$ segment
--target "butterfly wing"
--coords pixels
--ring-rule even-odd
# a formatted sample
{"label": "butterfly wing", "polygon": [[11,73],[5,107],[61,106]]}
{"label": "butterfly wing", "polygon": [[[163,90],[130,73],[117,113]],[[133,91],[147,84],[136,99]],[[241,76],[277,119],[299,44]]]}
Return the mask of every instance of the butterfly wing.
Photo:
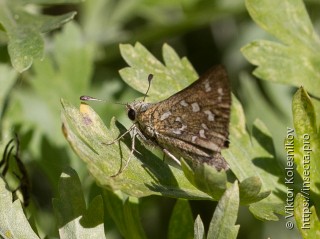
{"label": "butterfly wing", "polygon": [[217,66],[212,68],[191,85],[165,100],[156,104],[151,118],[158,141],[164,146],[172,145],[172,139],[176,139],[177,147],[187,151],[196,152],[194,151],[206,152],[210,151],[219,153],[221,149],[228,146],[229,122],[230,117],[231,95],[226,72],[222,66]]}

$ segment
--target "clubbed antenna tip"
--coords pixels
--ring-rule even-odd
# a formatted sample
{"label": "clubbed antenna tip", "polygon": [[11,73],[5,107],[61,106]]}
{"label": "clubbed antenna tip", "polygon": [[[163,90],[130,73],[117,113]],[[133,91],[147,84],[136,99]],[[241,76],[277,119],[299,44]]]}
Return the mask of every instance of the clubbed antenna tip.
{"label": "clubbed antenna tip", "polygon": [[105,101],[103,100],[89,96],[82,96],[81,95],[80,100],[85,101]]}
{"label": "clubbed antenna tip", "polygon": [[151,81],[153,78],[153,74],[149,74],[148,77],[148,87],[144,97],[143,101],[145,101],[145,97],[146,98],[150,88],[151,82]]}

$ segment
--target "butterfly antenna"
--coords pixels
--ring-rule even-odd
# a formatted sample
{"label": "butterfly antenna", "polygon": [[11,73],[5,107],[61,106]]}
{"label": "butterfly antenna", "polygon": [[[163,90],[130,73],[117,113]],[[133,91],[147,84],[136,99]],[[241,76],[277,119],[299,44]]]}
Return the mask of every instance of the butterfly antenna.
{"label": "butterfly antenna", "polygon": [[[80,100],[85,101],[94,101],[105,102],[109,102],[109,101],[101,99],[99,99],[94,97],[83,95],[85,96],[80,96]],[[127,104],[116,102],[112,102],[115,104],[125,105]]]}
{"label": "butterfly antenna", "polygon": [[149,91],[151,85],[151,81],[153,78],[153,74],[149,74],[148,77],[148,88],[143,99],[143,103],[144,102],[146,98]]}
{"label": "butterfly antenna", "polygon": [[106,100],[104,100],[96,98],[89,96],[83,95],[85,96],[81,96],[80,99],[80,100],[85,101],[93,101],[106,102]]}

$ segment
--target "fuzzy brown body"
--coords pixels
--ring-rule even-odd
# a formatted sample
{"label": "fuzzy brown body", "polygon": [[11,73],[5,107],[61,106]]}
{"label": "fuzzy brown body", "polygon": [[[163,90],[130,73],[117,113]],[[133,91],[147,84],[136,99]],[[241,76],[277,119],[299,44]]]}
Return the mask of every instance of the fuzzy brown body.
{"label": "fuzzy brown body", "polygon": [[206,163],[214,166],[219,170],[228,168],[228,164],[221,154],[221,149],[228,147],[229,123],[230,117],[231,95],[227,75],[225,69],[221,66],[217,66],[212,68],[203,75],[196,81],[186,88],[178,92],[167,99],[157,103],[134,102],[128,105],[128,114],[130,119],[134,121],[137,131],[141,138],[152,144],[157,146],[177,159],[182,157],[194,166],[198,164]]}

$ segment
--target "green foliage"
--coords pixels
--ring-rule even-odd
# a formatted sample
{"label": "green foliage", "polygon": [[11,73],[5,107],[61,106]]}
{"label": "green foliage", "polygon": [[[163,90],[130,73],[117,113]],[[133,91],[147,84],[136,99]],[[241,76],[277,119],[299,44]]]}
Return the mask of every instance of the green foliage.
{"label": "green foliage", "polygon": [[135,197],[129,197],[125,194],[119,191],[112,191],[104,190],[104,194],[105,205],[112,218],[116,224],[121,234],[126,238],[135,238],[140,239],[146,238],[143,228],[140,221],[140,216],[138,206],[140,201]]}
{"label": "green foliage", "polygon": [[[264,200],[250,205],[249,208],[254,215],[261,219],[270,220],[278,220],[278,217],[274,213],[278,213],[283,214],[285,186],[279,182],[281,175],[281,171],[278,164],[275,160],[275,158],[272,139],[268,131],[262,122],[258,120],[254,123],[251,139],[246,130],[244,116],[241,106],[234,99],[233,101],[234,109],[231,114],[230,141],[231,141],[230,148],[223,153],[235,175],[236,175],[240,182],[250,177],[257,177],[251,179],[250,185],[247,185],[249,197],[250,199],[254,194]],[[254,188],[259,191],[252,191],[252,188]],[[271,195],[266,198],[265,197],[271,192]]]}
{"label": "green foliage", "polygon": [[[69,23],[60,34],[55,36],[53,44],[53,54],[42,61],[36,61],[33,68],[34,76],[31,85],[34,93],[28,93],[20,95],[23,109],[28,110],[33,115],[37,114],[30,109],[30,104],[36,104],[35,110],[41,107],[46,114],[36,117],[30,117],[29,122],[32,123],[36,122],[43,127],[39,133],[47,135],[56,139],[61,135],[60,129],[61,127],[60,122],[51,122],[51,119],[58,115],[61,109],[55,102],[59,102],[61,95],[66,95],[76,103],[79,97],[78,92],[84,92],[89,86],[89,81],[92,73],[93,63],[93,48],[92,44],[85,44],[81,30],[75,23]],[[56,90],[48,92],[47,88]],[[40,102],[34,102],[40,97]],[[33,96],[35,92],[36,97]]]}
{"label": "green foliage", "polygon": [[243,55],[253,64],[258,66],[253,73],[253,74],[262,79],[293,85],[299,87],[302,85],[311,93],[319,96],[319,91],[320,87],[318,66],[320,62],[319,54],[320,44],[320,40],[313,27],[302,0],[285,0],[280,2],[276,0],[267,1],[253,0],[246,0],[246,4],[248,11],[251,16],[260,27],[278,39],[280,42],[261,40],[253,42],[242,48]]}
{"label": "green foliage", "polygon": [[218,204],[214,214],[211,220],[210,224],[207,238],[213,238],[211,239],[220,238],[227,238],[231,239],[233,238],[237,238],[237,236],[240,225],[235,225],[237,218],[238,211],[239,205],[239,190],[238,185],[236,180],[232,187],[225,191],[225,192]]}
{"label": "green foliage", "polygon": [[[5,102],[5,100],[10,91],[13,86],[15,82],[14,79],[15,79],[17,75],[15,71],[11,68],[8,66],[4,64],[0,64],[0,83],[2,87],[0,87],[0,102]],[[4,110],[5,105],[3,104],[1,104],[0,112],[0,118],[2,118]]]}
{"label": "green foliage", "polygon": [[157,59],[146,49],[139,43],[136,43],[134,47],[128,44],[124,45],[120,45],[121,54],[124,59],[130,66],[120,70],[119,72],[124,81],[133,88],[142,93],[144,93],[148,86],[147,76],[150,74],[154,75],[151,88],[148,95],[148,99],[152,102],[165,99],[189,85],[199,77],[190,63],[185,57],[181,59],[173,49],[168,45],[164,43],[162,50],[163,59],[165,64],[163,64]]}
{"label": "green foliage", "polygon": [[207,238],[204,232],[204,227],[201,219],[199,215],[195,221],[194,228],[194,238],[201,239],[205,238],[216,239],[233,238],[237,238],[237,236],[240,225],[235,225],[237,218],[238,211],[239,207],[239,189],[237,181],[229,188],[225,191],[218,204],[210,223]]}
{"label": "green foliage", "polygon": [[[318,96],[320,87],[318,79],[319,77],[319,54],[320,44],[319,37],[315,31],[302,1],[298,0],[290,1],[263,1],[247,0],[246,3],[248,11],[255,21],[265,30],[277,38],[281,43],[260,40],[245,46],[242,50],[247,59],[258,67],[254,72],[255,75],[263,79],[298,86],[303,86],[293,95],[292,108],[293,122],[295,131],[293,156],[296,167],[294,178],[297,183],[299,175],[302,182],[302,184],[289,185],[302,192],[296,195],[294,205],[295,219],[299,229],[303,238],[316,238],[320,230],[318,223],[319,219],[316,212],[319,207],[320,192],[318,187],[320,178],[319,169],[319,125],[317,122],[316,117],[319,107],[319,101],[310,99],[306,90],[312,94]],[[287,154],[290,149],[286,148]],[[305,225],[305,221],[310,222]],[[285,140],[288,144],[289,139]],[[270,11],[272,14],[270,18]]]}
{"label": "green foliage", "polygon": [[7,34],[8,38],[8,50],[11,60],[13,66],[17,71],[22,72],[28,69],[35,59],[39,59],[43,57],[44,45],[44,40],[40,33],[45,33],[58,28],[66,22],[70,21],[75,16],[75,12],[71,12],[60,16],[50,16],[33,14],[27,11],[23,7],[27,1],[15,0],[10,1],[1,1],[0,6],[0,22]]}
{"label": "green foliage", "polygon": [[[310,209],[308,204],[306,207],[306,198],[300,193],[298,193],[295,198],[294,205],[294,207],[295,219],[301,234],[303,238],[314,239],[318,238],[320,226],[320,223],[315,206],[311,206]],[[303,220],[305,219],[308,223],[309,221],[311,223],[304,224]]]}
{"label": "green foliage", "polygon": [[194,238],[197,239],[205,239],[205,235],[204,226],[202,221],[200,215],[198,215],[195,221],[194,226]]}
{"label": "green foliage", "polygon": [[103,222],[103,204],[101,196],[95,197],[90,204],[86,211],[86,205],[79,178],[74,170],[70,169],[66,169],[61,175],[59,183],[59,191],[60,197],[53,199],[53,204],[58,222],[60,238],[70,238],[76,236],[76,238],[105,238]]}
{"label": "green foliage", "polygon": [[12,193],[6,188],[6,184],[4,180],[0,176],[0,193],[1,197],[0,204],[0,235],[4,238],[18,238],[25,239],[29,238],[34,239],[40,238],[36,234],[32,229],[23,211],[21,204],[19,200],[12,201]]}
{"label": "green foliage", "polygon": [[193,218],[190,206],[189,205],[188,201],[184,200],[177,200],[170,219],[169,228],[169,233],[168,238],[170,239],[187,238],[185,239],[192,238],[193,238]]}
{"label": "green foliage", "polygon": [[313,105],[306,91],[302,87],[294,94],[292,106],[294,125],[296,135],[295,142],[295,163],[297,166],[296,170],[304,181],[306,182],[306,186],[311,190],[311,197],[316,206],[320,206],[319,204],[320,190],[318,186],[320,182],[320,156],[319,152],[320,146],[320,136],[318,130],[318,124],[316,120],[316,116]]}
{"label": "green foliage", "polygon": [[299,228],[303,238],[317,238],[320,231],[319,217],[317,215],[317,208],[319,208],[319,202],[320,194],[318,185],[320,181],[320,170],[319,166],[320,160],[319,152],[320,144],[320,137],[318,129],[314,107],[307,93],[302,86],[295,94],[293,98],[292,108],[293,114],[294,125],[296,136],[294,140],[294,154],[297,174],[300,176],[303,182],[299,189],[300,193],[297,194],[294,201],[295,219]]}

